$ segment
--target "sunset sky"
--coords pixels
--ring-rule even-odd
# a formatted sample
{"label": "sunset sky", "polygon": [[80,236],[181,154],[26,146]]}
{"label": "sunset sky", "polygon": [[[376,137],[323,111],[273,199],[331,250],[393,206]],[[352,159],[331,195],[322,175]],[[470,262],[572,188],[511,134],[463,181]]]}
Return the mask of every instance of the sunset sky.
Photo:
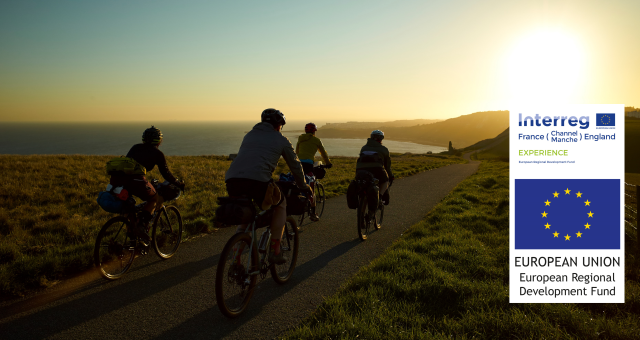
{"label": "sunset sky", "polygon": [[0,1],[0,121],[138,121],[150,117],[161,120],[257,120],[262,109],[272,107],[282,110],[290,120],[312,119],[338,122],[350,120],[382,121],[425,118],[449,118],[478,111],[508,109],[513,103],[532,102],[607,103],[640,107],[640,0],[581,1],[375,1],[359,1],[27,1]]}

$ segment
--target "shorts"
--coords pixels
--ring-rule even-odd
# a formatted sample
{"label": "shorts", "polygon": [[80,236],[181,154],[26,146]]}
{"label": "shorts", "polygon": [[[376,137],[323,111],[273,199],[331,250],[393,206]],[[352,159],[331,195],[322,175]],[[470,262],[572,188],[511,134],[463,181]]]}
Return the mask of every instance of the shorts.
{"label": "shorts", "polygon": [[361,168],[356,170],[356,172],[360,170],[365,170],[371,172],[375,178],[379,180],[379,185],[389,181],[389,179],[388,175],[386,171],[383,167],[373,167],[371,168]]}
{"label": "shorts", "polygon": [[251,179],[243,178],[231,178],[226,181],[226,185],[227,191],[230,197],[234,197],[247,196],[259,205],[261,205],[264,200],[269,182],[263,182]]}
{"label": "shorts", "polygon": [[121,186],[128,191],[130,195],[136,196],[145,201],[147,201],[156,196],[156,191],[154,187],[147,181],[144,175],[133,175],[129,176],[112,176],[110,180],[110,184],[115,187]]}

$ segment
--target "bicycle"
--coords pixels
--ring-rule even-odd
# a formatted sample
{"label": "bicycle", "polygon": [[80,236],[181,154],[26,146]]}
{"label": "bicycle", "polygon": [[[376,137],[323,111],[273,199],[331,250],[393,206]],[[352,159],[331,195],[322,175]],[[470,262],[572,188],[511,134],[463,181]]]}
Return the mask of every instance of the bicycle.
{"label": "bicycle", "polygon": [[[271,208],[255,214],[255,208],[252,208],[254,215],[248,231],[234,234],[225,245],[219,259],[216,274],[215,287],[217,304],[222,313],[229,318],[236,318],[245,311],[253,294],[258,276],[264,280],[268,271],[276,283],[283,284],[288,282],[292,275],[296,265],[299,246],[298,226],[295,219],[291,215],[287,217],[280,245],[281,251],[289,260],[283,264],[278,265],[269,262],[271,233],[269,228],[263,232],[258,242],[256,242],[256,230],[260,228],[269,227],[273,212]],[[227,203],[238,204],[246,207],[252,204],[249,198],[219,198],[220,204]]]}
{"label": "bicycle", "polygon": [[[109,280],[115,280],[120,278],[130,269],[136,254],[147,255],[151,245],[155,253],[163,260],[172,257],[177,252],[182,238],[183,224],[179,210],[174,206],[167,206],[163,204],[161,208],[157,209],[152,216],[152,223],[150,228],[152,232],[152,240],[150,245],[146,245],[137,237],[133,236],[132,231],[135,226],[137,213],[143,209],[145,202],[135,205],[135,200],[130,196],[121,214],[108,220],[99,231],[94,248],[94,263],[103,277]],[[161,195],[162,187],[166,182],[159,185],[157,179],[151,182]],[[181,193],[180,189],[174,197],[167,197],[169,201],[178,198]]]}
{"label": "bicycle", "polygon": [[[325,201],[326,201],[324,186],[318,181],[324,177],[323,175],[322,178],[317,178],[315,174],[311,175],[304,174],[310,177],[310,181],[309,185],[313,188],[314,192],[314,199],[316,204],[315,211],[319,219],[321,217],[324,210]],[[301,226],[306,216],[311,216],[312,212],[312,208],[310,204],[308,204],[304,212],[299,216],[298,225]],[[320,165],[314,167],[314,171],[316,168],[323,169],[328,169],[327,165],[320,164]]]}
{"label": "bicycle", "polygon": [[[358,196],[359,202],[357,210],[357,219],[358,235],[361,241],[365,241],[371,231],[380,229],[384,218],[384,203],[381,196],[378,192],[378,204],[372,214],[368,202],[367,189],[371,190],[371,186],[362,189]],[[374,179],[374,184],[376,187],[378,183],[378,179]],[[391,185],[388,186],[387,193],[390,189]]]}

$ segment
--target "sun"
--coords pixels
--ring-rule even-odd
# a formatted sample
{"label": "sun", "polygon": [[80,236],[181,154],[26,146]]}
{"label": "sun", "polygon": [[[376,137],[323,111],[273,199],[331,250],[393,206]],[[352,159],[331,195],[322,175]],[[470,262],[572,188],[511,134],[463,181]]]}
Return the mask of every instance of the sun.
{"label": "sun", "polygon": [[508,55],[506,63],[508,77],[509,91],[511,101],[517,103],[555,104],[560,103],[576,103],[584,81],[584,52],[577,39],[562,30],[544,29],[532,33],[518,40],[514,45]]}

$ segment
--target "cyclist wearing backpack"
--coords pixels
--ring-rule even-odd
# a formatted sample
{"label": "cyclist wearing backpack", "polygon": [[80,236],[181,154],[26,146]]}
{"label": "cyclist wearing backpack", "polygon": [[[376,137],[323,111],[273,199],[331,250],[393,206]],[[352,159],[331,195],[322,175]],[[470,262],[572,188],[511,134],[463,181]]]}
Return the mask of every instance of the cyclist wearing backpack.
{"label": "cyclist wearing backpack", "polygon": [[[327,168],[331,168],[332,164],[324,147],[320,139],[315,136],[315,132],[317,131],[317,126],[313,123],[309,123],[305,125],[305,134],[301,134],[298,138],[298,141],[296,147],[296,153],[298,156],[302,165],[304,173],[309,174],[313,172],[314,159],[316,152],[319,151],[327,166]],[[312,214],[309,218],[313,221],[317,221],[320,219],[315,212],[315,207],[316,203],[312,195],[310,198],[312,209]]]}
{"label": "cyclist wearing backpack", "polygon": [[[286,118],[280,111],[271,108],[263,111],[261,115],[261,123],[256,124],[251,131],[246,134],[236,157],[225,174],[225,179],[228,195],[237,197],[247,195],[260,205],[263,201],[269,185],[272,181],[272,175],[277,166],[278,160],[282,155],[294,177],[298,187],[310,194],[311,190],[305,181],[300,162],[294,151],[291,142],[279,132],[286,123]],[[270,226],[272,237],[271,246],[273,250],[270,254],[269,262],[282,264],[287,261],[280,252],[280,242],[286,220],[286,201],[283,194],[282,199],[275,207]],[[238,225],[237,232],[244,232],[248,224]]]}
{"label": "cyclist wearing backpack", "polygon": [[[138,221],[134,230],[134,234],[142,239],[145,243],[149,243],[151,239],[146,231],[156,207],[160,207],[163,202],[162,197],[156,193],[155,189],[146,179],[145,175],[139,174],[115,174],[111,176],[110,184],[115,187],[121,186],[131,194],[138,197],[146,202],[142,211],[138,215]],[[134,145],[129,151],[126,156],[134,160],[145,168],[147,172],[152,170],[157,165],[161,174],[165,180],[184,190],[184,181],[178,181],[171,173],[168,166],[163,152],[158,149],[162,142],[163,138],[162,132],[153,126],[144,131],[142,137],[142,143]]]}
{"label": "cyclist wearing backpack", "polygon": [[365,170],[370,172],[379,180],[380,196],[384,194],[394,179],[391,169],[391,161],[388,149],[382,145],[382,141],[384,138],[384,133],[379,130],[373,130],[366,144],[361,148],[360,155],[357,161],[356,168],[356,172],[359,170]]}

